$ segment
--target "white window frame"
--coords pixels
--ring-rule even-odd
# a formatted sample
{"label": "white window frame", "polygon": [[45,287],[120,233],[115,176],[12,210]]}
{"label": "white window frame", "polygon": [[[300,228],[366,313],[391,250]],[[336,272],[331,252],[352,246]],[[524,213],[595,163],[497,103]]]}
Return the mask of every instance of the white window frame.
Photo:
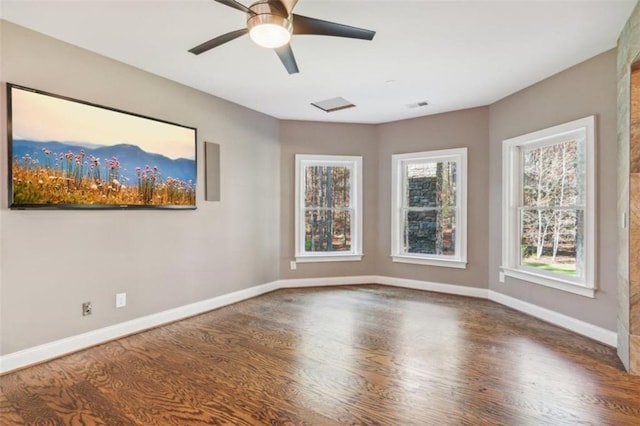
{"label": "white window frame", "polygon": [[[296,262],[324,262],[347,261],[360,261],[363,255],[362,248],[362,228],[363,224],[362,205],[362,156],[324,155],[307,155],[297,154],[295,158],[295,252]],[[305,176],[304,169],[309,166],[330,166],[347,167],[351,169],[350,199],[352,204],[353,214],[351,221],[351,250],[343,252],[305,252],[305,237],[304,204]]]}
{"label": "white window frame", "polygon": [[[466,269],[467,261],[467,147],[451,149],[392,155],[392,162],[391,231],[391,255],[393,262],[407,263],[425,265]],[[402,236],[404,236],[401,210],[403,202],[405,180],[403,175],[404,165],[408,163],[437,162],[445,162],[457,162],[456,177],[456,225],[455,240],[456,256],[445,255],[413,254],[403,252]]]}
{"label": "white window frame", "polygon": [[[595,298],[596,284],[596,234],[595,177],[596,173],[595,152],[595,116],[590,116],[581,119],[509,139],[503,141],[503,206],[502,229],[502,271],[506,276],[588,297]],[[584,261],[585,267],[583,279],[574,279],[520,265],[520,228],[518,211],[522,197],[521,183],[522,167],[521,152],[524,147],[530,148],[560,143],[577,138],[583,140],[585,144],[586,166],[586,186],[584,210]]]}

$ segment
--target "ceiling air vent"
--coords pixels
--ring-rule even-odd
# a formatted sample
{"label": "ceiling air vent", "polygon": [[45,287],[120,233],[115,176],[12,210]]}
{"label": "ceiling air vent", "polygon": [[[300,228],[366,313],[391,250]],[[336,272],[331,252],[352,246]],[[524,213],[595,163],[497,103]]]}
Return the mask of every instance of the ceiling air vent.
{"label": "ceiling air vent", "polygon": [[407,107],[412,109],[415,108],[425,107],[429,105],[430,104],[426,101],[422,101],[418,102],[405,105],[407,106]]}
{"label": "ceiling air vent", "polygon": [[312,103],[310,104],[328,113],[350,108],[357,106],[347,100],[341,97],[334,98]]}

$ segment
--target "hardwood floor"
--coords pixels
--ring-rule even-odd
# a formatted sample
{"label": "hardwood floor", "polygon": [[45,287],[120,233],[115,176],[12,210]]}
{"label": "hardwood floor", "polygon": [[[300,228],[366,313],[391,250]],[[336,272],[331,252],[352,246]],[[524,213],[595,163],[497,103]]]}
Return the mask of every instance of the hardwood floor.
{"label": "hardwood floor", "polygon": [[613,349],[488,301],[380,286],[366,286],[282,290],[199,316],[95,347],[66,357],[0,377],[0,425],[36,424],[41,425],[171,425],[216,424],[251,425],[265,424],[463,425],[640,425],[640,378],[626,375]]}

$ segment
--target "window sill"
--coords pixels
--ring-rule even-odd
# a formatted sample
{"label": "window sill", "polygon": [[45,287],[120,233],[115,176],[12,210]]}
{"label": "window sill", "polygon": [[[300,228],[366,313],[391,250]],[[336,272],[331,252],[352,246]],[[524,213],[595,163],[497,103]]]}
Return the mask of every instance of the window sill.
{"label": "window sill", "polygon": [[462,269],[466,269],[467,262],[456,259],[434,258],[430,258],[402,255],[404,256],[395,255],[391,255],[393,262],[404,263],[409,263],[414,264],[434,266],[455,268]]}
{"label": "window sill", "polygon": [[556,278],[512,268],[502,267],[503,275],[540,285],[591,298],[595,298],[595,288],[588,288],[570,281]]}
{"label": "window sill", "polygon": [[356,261],[361,261],[363,255],[350,254],[346,255],[338,255],[334,254],[330,255],[321,254],[317,255],[300,255],[296,256],[296,262],[301,263],[326,262]]}

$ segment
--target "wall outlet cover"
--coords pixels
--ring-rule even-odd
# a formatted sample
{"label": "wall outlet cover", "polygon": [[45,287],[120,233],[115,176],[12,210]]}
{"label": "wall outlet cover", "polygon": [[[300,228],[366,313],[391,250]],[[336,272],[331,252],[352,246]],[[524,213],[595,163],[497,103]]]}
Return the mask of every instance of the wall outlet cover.
{"label": "wall outlet cover", "polygon": [[127,302],[126,301],[126,293],[120,293],[116,294],[116,308],[118,308],[125,307]]}
{"label": "wall outlet cover", "polygon": [[84,302],[82,305],[82,315],[84,316],[91,315],[92,313],[92,303],[90,302]]}

